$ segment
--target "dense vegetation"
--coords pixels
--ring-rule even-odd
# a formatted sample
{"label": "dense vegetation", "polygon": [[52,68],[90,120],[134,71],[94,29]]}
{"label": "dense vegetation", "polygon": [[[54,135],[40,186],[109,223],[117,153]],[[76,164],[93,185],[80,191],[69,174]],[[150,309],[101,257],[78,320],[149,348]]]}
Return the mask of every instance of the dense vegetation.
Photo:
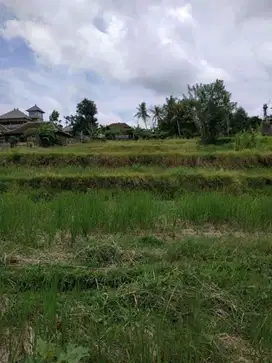
{"label": "dense vegetation", "polygon": [[[65,119],[67,124],[71,127],[74,136],[84,135],[93,138],[100,136],[112,139],[114,135],[125,133],[130,137],[136,139],[140,138],[147,139],[163,139],[167,137],[177,137],[190,138],[199,136],[202,144],[215,144],[219,136],[229,137],[241,133],[248,132],[253,133],[259,130],[263,121],[257,116],[250,117],[244,109],[232,100],[231,93],[227,91],[222,80],[217,80],[209,84],[196,84],[192,86],[188,86],[188,93],[180,98],[172,96],[166,98],[165,104],[159,105],[153,105],[149,110],[145,101],[138,105],[136,114],[134,116],[137,122],[137,127],[132,130],[111,130],[106,127],[98,125],[97,116],[98,110],[95,102],[85,98],[82,102],[78,103],[75,115],[66,116]],[[52,120],[59,116],[55,109],[52,114]],[[140,121],[142,122],[144,127],[140,127]]]}

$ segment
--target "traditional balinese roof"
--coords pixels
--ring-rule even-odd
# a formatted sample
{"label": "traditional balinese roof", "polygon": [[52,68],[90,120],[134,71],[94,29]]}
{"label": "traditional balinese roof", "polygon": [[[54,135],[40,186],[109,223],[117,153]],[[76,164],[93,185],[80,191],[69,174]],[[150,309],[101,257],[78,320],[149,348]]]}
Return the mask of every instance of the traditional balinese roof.
{"label": "traditional balinese roof", "polygon": [[5,126],[0,124],[0,133],[4,133],[5,132],[9,130],[5,127]]}
{"label": "traditional balinese roof", "polygon": [[29,120],[30,118],[25,114],[17,108],[16,110],[14,107],[14,110],[8,112],[0,116],[0,120],[8,120],[12,122],[13,121],[20,119],[25,119]]}
{"label": "traditional balinese roof", "polygon": [[15,135],[22,134],[28,129],[33,128],[37,128],[45,123],[43,122],[39,122],[29,121],[31,122],[26,122],[26,123],[15,128],[10,130],[6,130],[4,133],[6,134],[4,135]]}
{"label": "traditional balinese roof", "polygon": [[113,123],[109,125],[106,125],[110,128],[114,128],[127,129],[132,129],[132,127],[125,123]]}
{"label": "traditional balinese roof", "polygon": [[35,104],[35,105],[27,110],[25,111],[29,112],[33,112],[37,111],[42,113],[46,113],[44,111]]}
{"label": "traditional balinese roof", "polygon": [[73,131],[73,130],[72,126],[65,126],[63,129],[64,132],[68,132],[68,133]]}
{"label": "traditional balinese roof", "polygon": [[[43,125],[50,124],[50,122],[44,122],[40,121],[40,122],[31,121],[11,130],[3,131],[3,134],[8,135],[19,135],[24,134],[25,131],[29,129],[35,129]],[[62,130],[57,127],[55,127],[55,133],[69,138],[69,137],[73,137],[70,134]],[[1,129],[0,131],[1,133]]]}

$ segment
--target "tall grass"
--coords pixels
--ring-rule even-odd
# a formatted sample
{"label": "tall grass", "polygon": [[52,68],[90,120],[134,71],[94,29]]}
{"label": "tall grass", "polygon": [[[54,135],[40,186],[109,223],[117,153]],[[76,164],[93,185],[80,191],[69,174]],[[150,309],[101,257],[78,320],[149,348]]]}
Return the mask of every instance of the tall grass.
{"label": "tall grass", "polygon": [[85,194],[81,193],[63,192],[56,196],[49,197],[33,193],[28,195],[20,193],[9,192],[1,195],[0,204],[0,228],[1,238],[26,244],[52,242],[61,232],[73,242],[80,236],[100,232],[113,233],[140,230],[150,230],[158,228],[171,228],[182,222],[201,224],[209,223],[216,224],[228,224],[244,230],[272,230],[272,197],[261,197],[255,198],[248,195],[236,196],[224,195],[216,193],[186,194],[172,201],[166,201],[147,192],[123,192],[109,193],[96,191]]}

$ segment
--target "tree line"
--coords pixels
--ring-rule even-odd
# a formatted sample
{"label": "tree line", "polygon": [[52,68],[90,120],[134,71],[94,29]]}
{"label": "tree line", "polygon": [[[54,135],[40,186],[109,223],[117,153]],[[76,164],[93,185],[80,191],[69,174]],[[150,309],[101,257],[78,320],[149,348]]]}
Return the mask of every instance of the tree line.
{"label": "tree line", "polygon": [[[138,123],[134,131],[136,136],[142,133],[151,137],[159,136],[170,137],[181,137],[185,138],[200,137],[201,143],[206,144],[215,143],[218,137],[223,136],[232,136],[240,132],[256,130],[260,127],[262,120],[257,116],[249,117],[245,109],[232,100],[231,93],[227,91],[223,80],[217,80],[214,82],[206,84],[198,83],[192,86],[188,86],[187,94],[185,94],[180,98],[172,96],[166,98],[164,104],[160,105],[155,105],[149,108],[144,101],[138,107],[134,116]],[[79,134],[94,137],[99,133],[103,132],[104,128],[99,126],[97,116],[98,111],[95,102],[85,98],[84,100],[78,103],[75,114],[65,117],[66,123],[72,128],[72,132],[75,136]],[[58,123],[59,113],[55,109],[50,116],[50,121],[54,123]],[[145,129],[141,128],[139,123],[142,119]]]}
{"label": "tree line", "polygon": [[245,109],[231,100],[231,93],[227,91],[222,80],[216,80],[215,82],[207,84],[196,84],[188,87],[187,93],[180,98],[172,96],[166,98],[165,103],[161,105],[156,105],[148,109],[146,103],[142,102],[137,108],[137,112],[135,116],[138,121],[141,119],[147,128],[148,123],[151,129],[166,133],[168,136],[189,138],[199,136],[203,144],[207,144],[214,143],[219,136],[232,136],[240,132],[247,132],[253,130],[257,130],[263,121],[257,116],[249,117]]}

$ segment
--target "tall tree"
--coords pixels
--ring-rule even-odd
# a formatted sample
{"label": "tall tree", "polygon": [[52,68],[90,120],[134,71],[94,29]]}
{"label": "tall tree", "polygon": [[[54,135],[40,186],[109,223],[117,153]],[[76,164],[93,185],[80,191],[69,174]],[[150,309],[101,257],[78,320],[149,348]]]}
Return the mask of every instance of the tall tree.
{"label": "tall tree", "polygon": [[248,121],[251,129],[253,130],[257,130],[261,128],[260,127],[262,123],[262,119],[260,117],[256,116],[251,116],[253,117],[248,117]]}
{"label": "tall tree", "polygon": [[206,144],[214,143],[221,132],[222,134],[226,133],[229,128],[229,122],[230,116],[235,107],[235,103],[231,102],[231,95],[225,88],[224,82],[221,80],[216,80],[215,82],[208,84],[198,84],[188,87],[188,98],[192,103],[194,116],[194,120],[199,130],[201,139],[201,143]]}
{"label": "tall tree", "polygon": [[147,107],[145,102],[140,103],[137,108],[137,113],[133,116],[137,118],[138,122],[138,128],[139,126],[139,120],[142,119],[145,125],[146,130],[147,128],[147,119],[150,118],[150,115],[148,114]]}
{"label": "tall tree", "polygon": [[152,115],[152,126],[154,130],[157,126],[158,126],[161,121],[163,117],[163,110],[161,106],[156,105],[150,109],[150,111]]}
{"label": "tall tree", "polygon": [[59,123],[59,117],[60,115],[58,111],[57,110],[53,110],[49,117],[50,122],[54,122],[52,123],[57,124]]}
{"label": "tall tree", "polygon": [[197,135],[197,130],[195,124],[193,120],[193,115],[191,101],[186,99],[179,99],[171,96],[168,98],[166,98],[166,102],[162,107],[162,118],[159,124],[159,129],[164,132],[167,132],[169,136],[192,137]]}
{"label": "tall tree", "polygon": [[84,100],[77,104],[76,115],[65,116],[66,121],[72,126],[73,132],[74,135],[81,134],[89,136],[93,136],[96,134],[98,126],[98,121],[96,117],[98,112],[97,107],[94,101],[89,100],[85,98]]}
{"label": "tall tree", "polygon": [[249,130],[251,127],[249,120],[248,114],[247,113],[243,107],[240,106],[236,108],[232,114],[230,120],[230,130],[231,134],[235,134],[242,131],[249,131]]}

